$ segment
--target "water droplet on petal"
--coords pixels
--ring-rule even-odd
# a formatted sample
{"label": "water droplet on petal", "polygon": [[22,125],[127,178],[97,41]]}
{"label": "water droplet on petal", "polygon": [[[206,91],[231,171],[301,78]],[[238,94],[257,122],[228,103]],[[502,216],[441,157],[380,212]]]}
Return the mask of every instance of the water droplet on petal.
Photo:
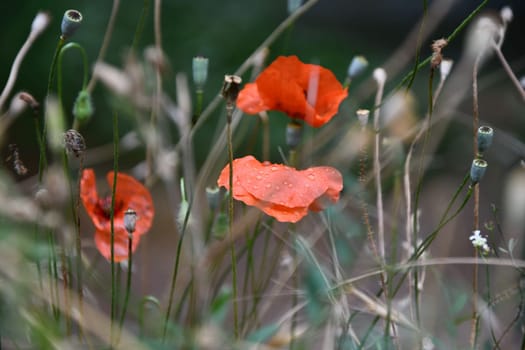
{"label": "water droplet on petal", "polygon": [[265,187],[269,189],[270,188],[273,186],[270,184],[266,184]]}
{"label": "water droplet on petal", "polygon": [[315,179],[315,175],[313,174],[308,174],[307,176],[310,180],[314,180]]}
{"label": "water droplet on petal", "polygon": [[293,186],[290,182],[288,185],[288,188],[292,188]]}
{"label": "water droplet on petal", "polygon": [[257,180],[261,180],[262,178],[262,176],[261,175],[257,175],[256,178]]}
{"label": "water droplet on petal", "polygon": [[273,171],[277,171],[278,169],[278,167],[274,166],[273,165],[270,169]]}

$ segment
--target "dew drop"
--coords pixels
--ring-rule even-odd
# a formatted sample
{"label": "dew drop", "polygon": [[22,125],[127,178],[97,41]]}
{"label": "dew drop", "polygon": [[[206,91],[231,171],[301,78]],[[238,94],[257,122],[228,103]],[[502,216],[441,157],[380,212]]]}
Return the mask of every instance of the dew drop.
{"label": "dew drop", "polygon": [[266,184],[265,187],[269,189],[270,188],[273,186],[270,184]]}
{"label": "dew drop", "polygon": [[290,183],[286,186],[288,186],[288,188],[292,188],[294,186]]}
{"label": "dew drop", "polygon": [[281,187],[277,186],[275,188],[277,191],[281,189],[279,188]]}
{"label": "dew drop", "polygon": [[262,178],[262,176],[260,175],[256,175],[256,179],[259,180],[263,179]]}
{"label": "dew drop", "polygon": [[315,179],[315,175],[313,174],[308,174],[307,176],[310,180],[314,180]]}
{"label": "dew drop", "polygon": [[270,169],[273,171],[277,171],[279,169],[275,166],[272,166]]}

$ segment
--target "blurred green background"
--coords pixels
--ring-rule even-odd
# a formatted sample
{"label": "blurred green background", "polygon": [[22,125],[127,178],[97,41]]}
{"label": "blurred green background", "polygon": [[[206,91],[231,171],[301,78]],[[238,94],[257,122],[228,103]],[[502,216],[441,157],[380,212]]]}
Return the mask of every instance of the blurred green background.
{"label": "blurred green background", "polygon": [[[287,1],[226,0],[222,1],[187,1],[165,0],[162,4],[162,42],[170,67],[164,78],[165,91],[174,97],[174,78],[177,71],[191,73],[191,60],[194,55],[204,55],[210,58],[210,72],[205,95],[205,103],[213,98],[220,88],[223,75],[233,72],[264,39],[287,15]],[[347,65],[354,54],[365,54],[369,60],[372,68],[382,64],[399,46],[423,13],[425,1],[406,0],[402,1],[375,0],[364,2],[337,0],[321,0],[272,46],[269,59],[281,54],[296,54],[305,62],[319,63],[331,69],[342,82],[345,76]],[[1,52],[0,81],[6,82],[12,61],[25,39],[34,16],[40,10],[48,11],[53,18],[51,25],[31,49],[22,66],[13,93],[25,89],[41,102],[45,94],[50,63],[60,32],[61,17],[66,9],[74,8],[82,12],[84,19],[82,26],[72,39],[85,48],[91,64],[96,60],[112,7],[112,1],[83,0],[74,2],[62,0],[44,2],[37,0],[3,1],[0,5],[0,16],[3,29],[0,33]],[[124,56],[131,44],[145,2],[140,0],[127,0],[121,2],[114,33],[106,57],[106,62],[121,67]],[[110,121],[113,109],[108,92],[100,83],[95,90],[93,98],[96,110],[95,116],[88,126],[82,130],[89,147],[111,142],[112,133]],[[523,74],[525,48],[523,16],[525,5],[524,1],[489,1],[487,8],[500,9],[504,4],[513,7],[515,17],[509,28],[503,49],[511,63],[515,61]],[[17,144],[32,173],[35,169],[37,146],[30,112],[26,112],[10,129],[8,142]],[[81,83],[82,67],[78,53],[69,53],[64,58],[64,100],[66,111],[70,110]],[[480,2],[466,1],[453,1],[454,5],[439,25],[431,39],[447,36]],[[149,6],[143,33],[140,39],[138,54],[142,56],[143,48],[153,44],[153,0],[148,0]],[[446,55],[456,59],[461,51],[462,36],[447,48]],[[422,42],[422,56],[430,54],[429,42]],[[216,125],[212,119],[203,132],[210,135]],[[133,126],[123,121],[121,134]],[[425,85],[426,72],[421,80],[416,80],[416,84]],[[399,83],[399,77],[390,77],[393,85]]]}

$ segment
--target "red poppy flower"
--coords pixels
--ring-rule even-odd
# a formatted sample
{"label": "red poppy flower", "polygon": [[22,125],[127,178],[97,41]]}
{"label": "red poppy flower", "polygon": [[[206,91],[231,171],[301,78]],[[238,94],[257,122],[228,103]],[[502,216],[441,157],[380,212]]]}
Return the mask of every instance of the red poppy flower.
{"label": "red poppy flower", "polygon": [[[114,261],[119,262],[128,259],[128,233],[125,228],[124,223],[124,216],[127,209],[133,209],[137,214],[137,219],[132,244],[132,252],[137,248],[141,235],[145,234],[151,226],[153,220],[154,212],[153,202],[149,191],[139,182],[132,177],[122,173],[118,173],[115,198],[114,217]],[[96,186],[95,172],[91,169],[85,169],[82,174],[80,185],[80,196],[84,206],[96,229],[95,236],[95,243],[98,250],[107,260],[111,260],[111,223],[110,219],[111,201],[111,195],[103,197],[99,197]],[[107,175],[107,180],[111,189],[113,186],[114,171],[110,171]]]}
{"label": "red poppy flower", "polygon": [[248,83],[240,92],[237,99],[237,107],[246,113],[253,114],[268,110],[280,110],[292,118],[301,119],[313,127],[320,127],[329,121],[338,111],[339,105],[347,97],[347,89],[342,86],[331,71],[318,65],[304,64],[295,56],[284,57],[280,56],[258,76],[254,83]]}
{"label": "red poppy flower", "polygon": [[[331,167],[316,167],[300,170],[281,164],[272,164],[268,162],[261,163],[252,156],[246,156],[233,161],[233,197],[248,205],[257,207],[267,214],[282,222],[297,222],[307,214],[308,210],[321,211],[330,202],[338,202],[340,192],[343,188],[342,175],[335,169]],[[225,186],[229,191],[229,164],[222,171],[218,179],[218,186]]]}

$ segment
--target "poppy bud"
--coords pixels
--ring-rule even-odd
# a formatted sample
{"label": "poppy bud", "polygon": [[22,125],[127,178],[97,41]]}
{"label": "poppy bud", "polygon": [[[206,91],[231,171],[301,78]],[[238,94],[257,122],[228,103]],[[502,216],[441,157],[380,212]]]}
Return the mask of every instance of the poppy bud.
{"label": "poppy bud", "polygon": [[212,234],[215,239],[221,240],[225,238],[228,232],[228,224],[229,220],[227,214],[221,212],[217,216],[213,225]]}
{"label": "poppy bud", "polygon": [[73,129],[69,129],[71,130],[66,131],[64,135],[64,142],[67,153],[73,153],[77,158],[85,151],[86,147],[85,142],[82,135],[77,131]]}
{"label": "poppy bud", "polygon": [[224,80],[223,86],[221,92],[222,96],[227,100],[227,103],[234,104],[237,98],[239,92],[239,88],[242,80],[239,76],[233,75],[225,75]]}
{"label": "poppy bud", "polygon": [[208,74],[208,62],[209,62],[208,58],[200,56],[193,57],[192,63],[193,81],[196,86],[197,90],[201,91],[206,83]]}
{"label": "poppy bud", "polygon": [[288,0],[287,3],[287,5],[288,13],[291,14],[297,10],[302,4],[302,0]]}
{"label": "poppy bud", "polygon": [[73,108],[73,114],[78,122],[83,123],[89,120],[93,114],[94,110],[90,93],[85,89],[80,91],[75,101]]}
{"label": "poppy bud", "polygon": [[494,133],[492,128],[488,126],[482,126],[478,128],[477,139],[477,143],[478,153],[481,154],[491,146],[493,139],[493,137]]}
{"label": "poppy bud", "polygon": [[348,68],[347,72],[348,78],[352,79],[364,72],[364,71],[368,66],[368,62],[364,56],[354,56]]}
{"label": "poppy bud", "polygon": [[481,159],[474,159],[471,166],[470,175],[472,182],[473,185],[478,183],[481,180],[485,173],[487,166],[488,168],[488,164],[485,160]]}
{"label": "poppy bud", "polygon": [[210,209],[214,211],[218,208],[221,200],[221,196],[220,189],[216,186],[214,187],[207,187],[206,190],[206,195]]}
{"label": "poppy bud", "polygon": [[46,107],[45,116],[47,127],[47,139],[50,147],[53,151],[57,152],[61,152],[63,149],[63,135],[65,130],[63,112],[55,96],[50,96],[47,100]]}
{"label": "poppy bud", "polygon": [[62,37],[67,38],[72,36],[80,26],[82,19],[82,14],[76,10],[70,9],[65,12],[62,20],[61,27]]}
{"label": "poppy bud", "polygon": [[360,124],[363,128],[366,127],[366,126],[368,122],[370,111],[366,109],[360,109],[356,111],[356,114],[358,118]]}
{"label": "poppy bud", "polygon": [[301,140],[303,127],[302,128],[302,124],[292,121],[287,124],[286,131],[286,142],[289,148],[295,149],[299,144]]}
{"label": "poppy bud", "polygon": [[134,233],[136,228],[137,214],[133,209],[129,208],[125,211],[124,216],[124,226],[126,230],[130,236],[131,237],[133,233]]}

